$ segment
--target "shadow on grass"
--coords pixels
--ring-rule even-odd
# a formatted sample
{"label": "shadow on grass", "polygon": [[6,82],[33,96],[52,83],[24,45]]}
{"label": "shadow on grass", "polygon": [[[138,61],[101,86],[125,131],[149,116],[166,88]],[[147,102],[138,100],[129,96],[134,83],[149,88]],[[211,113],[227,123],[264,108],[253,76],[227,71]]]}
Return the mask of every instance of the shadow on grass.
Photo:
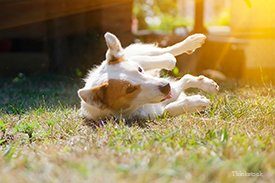
{"label": "shadow on grass", "polygon": [[27,77],[22,74],[19,74],[18,77],[12,78],[8,78],[0,77],[0,113],[11,114],[23,114],[28,111],[38,109],[42,107],[48,110],[54,110],[59,107],[69,108],[74,107],[79,107],[80,101],[77,95],[77,90],[85,84],[80,80],[82,79],[72,78],[68,76],[63,76],[59,75],[49,74],[43,76],[31,77]]}
{"label": "shadow on grass", "polygon": [[153,120],[142,118],[137,118],[139,117],[128,119],[124,119],[126,118],[119,119],[114,117],[110,117],[103,119],[100,118],[95,120],[89,119],[88,119],[84,117],[82,121],[82,124],[86,126],[90,127],[94,129],[98,129],[99,128],[108,126],[108,124],[114,125],[114,126],[118,124],[118,125],[132,127],[146,128],[150,128],[150,125],[148,124],[152,123],[156,124]]}

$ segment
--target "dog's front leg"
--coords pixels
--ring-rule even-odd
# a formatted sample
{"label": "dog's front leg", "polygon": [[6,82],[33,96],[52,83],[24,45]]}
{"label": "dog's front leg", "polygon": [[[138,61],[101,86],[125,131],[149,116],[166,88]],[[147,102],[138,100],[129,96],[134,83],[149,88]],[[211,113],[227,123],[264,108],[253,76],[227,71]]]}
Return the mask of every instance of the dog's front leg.
{"label": "dog's front leg", "polygon": [[145,71],[149,70],[158,69],[164,69],[171,70],[175,67],[176,63],[176,59],[173,55],[169,53],[165,53],[165,54],[154,56],[134,56],[130,57],[131,61],[134,61],[140,64],[140,65]]}
{"label": "dog's front leg", "polygon": [[210,100],[203,96],[197,95],[193,95],[195,96],[190,96],[184,97],[184,98],[171,103],[165,106],[164,111],[168,112],[170,116],[177,116],[183,114],[194,112],[198,112],[204,109],[210,104]]}
{"label": "dog's front leg", "polygon": [[170,99],[163,102],[164,104],[165,105],[178,99],[178,98],[182,92],[184,90],[188,88],[198,88],[204,91],[211,93],[217,93],[219,90],[219,86],[213,80],[201,75],[201,76],[196,77],[189,74],[185,74],[180,80],[170,83],[173,96],[174,97]]}
{"label": "dog's front leg", "polygon": [[202,75],[197,77],[198,76],[193,76],[189,74],[186,74],[179,80],[171,84],[173,95],[178,95],[184,90],[188,88],[198,88],[204,91],[211,93],[216,93],[219,91],[219,87],[216,82],[213,81],[213,80],[206,77]]}

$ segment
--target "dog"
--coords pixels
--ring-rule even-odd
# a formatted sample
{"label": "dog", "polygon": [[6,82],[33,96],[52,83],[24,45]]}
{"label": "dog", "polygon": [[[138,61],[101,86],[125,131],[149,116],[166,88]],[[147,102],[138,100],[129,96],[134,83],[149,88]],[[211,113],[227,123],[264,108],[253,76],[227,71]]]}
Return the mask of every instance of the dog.
{"label": "dog", "polygon": [[84,88],[78,90],[78,95],[81,100],[81,113],[86,119],[95,120],[102,118],[110,117],[123,118],[127,119],[137,117],[151,119],[166,113],[172,116],[177,116],[183,114],[200,111],[204,109],[210,104],[210,100],[201,95],[187,96],[182,92],[189,87],[195,87],[210,93],[215,93],[219,91],[219,86],[212,80],[202,75],[197,77],[187,74],[177,81],[157,76],[151,71],[159,71],[162,69],[172,70],[176,64],[176,60],[175,56],[185,53],[190,54],[192,53],[203,44],[206,38],[203,34],[195,34],[188,37],[184,40],[172,46],[164,48],[160,48],[152,44],[143,44],[139,43],[133,44],[123,49],[119,40],[115,35],[108,32],[104,35],[108,49],[106,53],[106,59],[97,67],[91,70],[86,78]]}

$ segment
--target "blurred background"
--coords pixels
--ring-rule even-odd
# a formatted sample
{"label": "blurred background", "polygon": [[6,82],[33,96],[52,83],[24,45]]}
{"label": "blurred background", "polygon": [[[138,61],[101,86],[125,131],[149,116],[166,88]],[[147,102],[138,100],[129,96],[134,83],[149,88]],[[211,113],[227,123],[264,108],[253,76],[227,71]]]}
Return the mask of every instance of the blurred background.
{"label": "blurred background", "polygon": [[275,83],[275,0],[269,0],[262,1],[256,0],[81,0],[77,1],[73,0],[1,0],[0,5],[0,77],[16,76],[20,73],[27,75],[40,75],[48,73],[66,74],[71,76],[84,77],[88,69],[104,60],[107,47],[103,38],[104,33],[108,31],[117,35],[124,47],[135,42],[158,42],[160,46],[168,46],[184,39],[188,36],[195,33],[203,33],[208,36],[206,43],[192,55],[182,55],[177,57],[178,61],[176,75],[182,75],[186,73],[199,74],[204,74],[215,79],[222,80],[232,79],[246,82]]}

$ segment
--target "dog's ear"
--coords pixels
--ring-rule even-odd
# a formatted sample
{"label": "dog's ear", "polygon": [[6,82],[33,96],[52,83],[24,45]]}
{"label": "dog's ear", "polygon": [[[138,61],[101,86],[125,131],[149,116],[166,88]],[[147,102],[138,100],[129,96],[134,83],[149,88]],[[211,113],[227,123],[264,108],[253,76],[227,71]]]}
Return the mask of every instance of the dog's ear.
{"label": "dog's ear", "polygon": [[103,83],[103,84],[99,86],[86,89],[85,88],[83,89],[78,90],[78,96],[86,103],[101,109],[104,109],[108,107],[108,104],[106,98],[106,92],[108,85],[108,83]]}
{"label": "dog's ear", "polygon": [[108,50],[106,54],[106,59],[107,59],[109,64],[115,64],[122,61],[127,61],[122,57],[124,57],[123,53],[123,49],[120,42],[116,36],[108,32],[105,35],[105,37],[106,43],[109,49]]}
{"label": "dog's ear", "polygon": [[122,51],[121,43],[120,42],[116,36],[111,33],[107,32],[105,35],[105,37],[106,43],[109,49],[113,51],[118,51],[116,52]]}

